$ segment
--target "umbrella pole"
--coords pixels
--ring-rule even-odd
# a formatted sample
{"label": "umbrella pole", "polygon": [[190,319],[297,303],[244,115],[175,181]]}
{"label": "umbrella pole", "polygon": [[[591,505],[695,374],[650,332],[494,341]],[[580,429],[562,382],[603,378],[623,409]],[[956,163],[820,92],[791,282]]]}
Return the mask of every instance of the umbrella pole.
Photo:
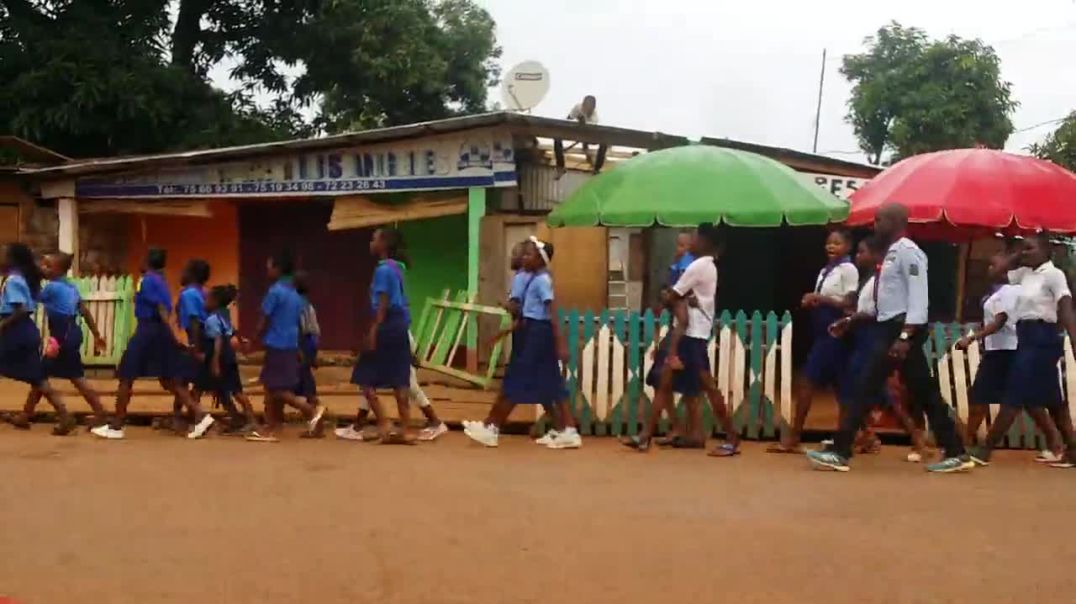
{"label": "umbrella pole", "polygon": [[971,247],[971,243],[961,243],[958,252],[957,280],[956,299],[956,321],[959,323],[963,322],[964,302],[966,292],[967,270],[967,266],[970,255]]}

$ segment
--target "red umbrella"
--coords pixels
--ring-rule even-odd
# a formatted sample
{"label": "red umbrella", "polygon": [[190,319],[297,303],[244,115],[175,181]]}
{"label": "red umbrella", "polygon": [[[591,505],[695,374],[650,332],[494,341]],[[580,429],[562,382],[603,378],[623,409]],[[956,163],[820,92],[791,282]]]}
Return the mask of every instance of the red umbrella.
{"label": "red umbrella", "polygon": [[1076,233],[1076,175],[1048,161],[987,149],[960,149],[918,155],[904,160],[885,170],[852,195],[848,225],[857,226],[872,224],[877,209],[887,202],[898,202],[908,207],[910,220],[917,235],[929,238],[964,241],[1001,231],[1007,234],[1045,230],[1060,233]]}

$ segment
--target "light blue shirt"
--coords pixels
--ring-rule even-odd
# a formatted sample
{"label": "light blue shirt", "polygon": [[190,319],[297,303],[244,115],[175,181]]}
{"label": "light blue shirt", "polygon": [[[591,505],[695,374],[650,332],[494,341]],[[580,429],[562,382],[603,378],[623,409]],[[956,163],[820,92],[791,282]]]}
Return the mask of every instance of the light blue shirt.
{"label": "light blue shirt", "polygon": [[205,337],[215,340],[221,337],[229,338],[235,333],[229,319],[225,314],[218,312],[214,312],[207,317],[205,321]]}
{"label": "light blue shirt", "polygon": [[923,251],[910,239],[901,238],[890,246],[887,252],[878,277],[877,296],[877,320],[882,323],[903,314],[907,325],[926,325],[928,318],[928,295],[927,258]]}
{"label": "light blue shirt", "polygon": [[194,320],[204,323],[207,316],[207,312],[205,306],[205,295],[203,289],[197,285],[188,285],[180,293],[176,307],[178,320],[180,327],[184,330],[189,332]]}
{"label": "light blue shirt", "polygon": [[376,313],[382,293],[388,297],[389,309],[402,311],[405,315],[409,314],[408,301],[405,295],[402,274],[403,266],[393,260],[381,260],[374,271],[370,291],[370,307],[372,312]]}
{"label": "light blue shirt", "polygon": [[24,277],[16,272],[11,272],[4,282],[3,289],[0,293],[0,315],[11,315],[19,308],[32,313],[36,308],[36,303],[33,298],[29,287]]}
{"label": "light blue shirt", "polygon": [[263,340],[263,344],[268,347],[280,350],[298,350],[299,321],[303,306],[303,299],[295,290],[290,279],[282,278],[272,285],[263,300],[261,310],[266,319],[267,325]]}
{"label": "light blue shirt", "polygon": [[551,319],[549,304],[554,298],[552,279],[548,272],[543,270],[537,273],[521,273],[522,277],[518,293],[514,279],[513,286],[513,295],[511,299],[520,303],[522,308],[521,314],[524,318],[536,320],[547,320]]}
{"label": "light blue shirt", "polygon": [[676,261],[670,265],[668,277],[666,285],[670,288],[676,284],[687,268],[695,259],[694,255],[689,252],[686,252]]}
{"label": "light blue shirt", "polygon": [[532,273],[522,270],[517,270],[513,277],[509,294],[507,299],[512,300],[521,301],[524,288],[528,279],[529,279]]}
{"label": "light blue shirt", "polygon": [[39,298],[47,314],[73,317],[79,315],[80,295],[76,286],[67,279],[62,278],[50,281],[42,288]]}

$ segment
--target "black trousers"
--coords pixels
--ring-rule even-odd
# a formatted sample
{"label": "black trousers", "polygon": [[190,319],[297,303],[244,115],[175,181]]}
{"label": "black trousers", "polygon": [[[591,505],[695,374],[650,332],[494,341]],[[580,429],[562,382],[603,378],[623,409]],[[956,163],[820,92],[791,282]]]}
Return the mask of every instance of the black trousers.
{"label": "black trousers", "polygon": [[[556,165],[557,168],[562,169],[565,167],[565,159],[563,141],[560,139],[554,139],[554,150]],[[603,144],[599,146],[593,165],[593,170],[595,174],[600,173],[605,162],[608,146]],[[582,148],[585,155],[589,154],[589,147],[587,143],[582,143]]]}
{"label": "black trousers", "polygon": [[870,410],[871,403],[876,397],[872,395],[883,388],[888,377],[894,368],[898,368],[916,408],[925,411],[932,430],[940,446],[944,448],[946,458],[965,454],[963,444],[957,434],[955,424],[950,414],[950,408],[942,398],[937,379],[930,374],[929,367],[923,351],[923,345],[928,335],[926,329],[920,329],[910,341],[910,350],[903,361],[896,361],[889,356],[889,349],[898,338],[904,326],[903,317],[892,320],[880,323],[876,338],[863,371],[857,378],[852,397],[843,422],[835,438],[834,448],[837,453],[847,458],[851,457],[853,443],[857,432]]}

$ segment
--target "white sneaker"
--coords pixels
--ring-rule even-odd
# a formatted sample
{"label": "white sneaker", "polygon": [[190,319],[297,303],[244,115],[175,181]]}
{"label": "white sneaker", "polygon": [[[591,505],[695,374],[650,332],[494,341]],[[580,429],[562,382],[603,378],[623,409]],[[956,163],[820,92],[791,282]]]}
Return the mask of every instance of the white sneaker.
{"label": "white sneaker", "polygon": [[1036,456],[1035,461],[1039,463],[1045,463],[1049,464],[1061,462],[1064,457],[1057,455],[1048,449],[1044,449]]}
{"label": "white sneaker", "polygon": [[820,442],[820,444],[824,447],[831,447],[834,445],[835,441],[832,439],[825,439]]}
{"label": "white sneaker", "polygon": [[917,451],[910,451],[906,457],[906,461],[912,463],[922,463],[922,454]]}
{"label": "white sneaker", "polygon": [[355,429],[354,425],[349,425],[343,428],[335,428],[334,433],[338,439],[354,441],[364,441],[363,431]]}
{"label": "white sneaker", "polygon": [[536,445],[548,446],[555,440],[558,438],[559,434],[555,429],[550,429],[547,433],[535,441]]}
{"label": "white sneaker", "polygon": [[442,422],[435,426],[429,426],[421,430],[418,437],[418,440],[424,442],[431,442],[448,432],[447,425]]}
{"label": "white sneaker", "polygon": [[90,430],[91,434],[99,438],[110,440],[121,440],[125,438],[124,429],[113,429],[109,424],[103,424],[105,425],[98,426]]}
{"label": "white sneaker", "polygon": [[499,431],[495,427],[491,426],[478,425],[476,426],[473,425],[465,429],[465,434],[470,438],[486,447],[493,448],[498,446]]}
{"label": "white sneaker", "polygon": [[582,447],[582,440],[577,430],[570,428],[559,434],[546,446],[551,449],[577,449]]}
{"label": "white sneaker", "polygon": [[199,439],[203,437],[215,420],[211,415],[207,413],[202,418],[187,435],[187,439]]}

